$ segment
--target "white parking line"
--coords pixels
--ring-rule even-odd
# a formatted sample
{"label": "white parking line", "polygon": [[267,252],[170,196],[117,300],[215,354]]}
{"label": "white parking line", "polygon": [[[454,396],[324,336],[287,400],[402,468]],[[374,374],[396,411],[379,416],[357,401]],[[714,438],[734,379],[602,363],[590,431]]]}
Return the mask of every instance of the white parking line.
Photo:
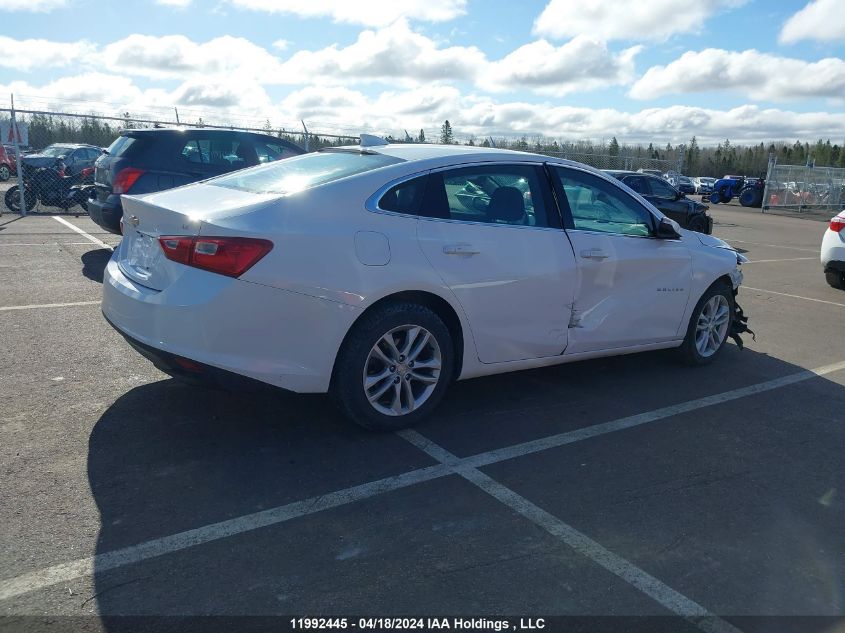
{"label": "white parking line", "polygon": [[818,260],[818,257],[802,257],[800,258],[793,258],[775,259],[753,260],[748,261],[743,264],[744,265],[762,263],[782,262],[797,261],[803,261]]}
{"label": "white parking line", "polygon": [[781,245],[759,243],[751,241],[733,239],[725,240],[731,243],[749,244],[759,246],[792,250],[819,253],[819,248],[810,248]]}
{"label": "white parking line", "polygon": [[703,630],[708,632],[737,633],[737,629],[697,603],[676,591],[648,573],[616,554],[484,473],[464,463],[454,455],[414,430],[405,430],[398,433],[401,437],[443,464],[453,466],[455,472],[510,508],[545,530],[574,550],[633,586],[672,612],[683,617]]}
{"label": "white parking line", "polygon": [[41,246],[74,245],[88,245],[90,242],[53,242],[31,243],[4,243],[0,242],[0,247],[18,247]]}
{"label": "white parking line", "polygon": [[264,527],[341,506],[412,485],[454,474],[455,468],[476,468],[578,441],[664,419],[676,415],[786,386],[845,369],[845,361],[801,372],[749,386],[597,425],[463,458],[457,458],[447,465],[439,464],[338,491],[145,542],[125,548],[52,566],[0,581],[0,601],[80,577],[117,568]]}
{"label": "white parking line", "polygon": [[53,219],[63,224],[69,228],[80,234],[90,241],[109,250],[113,250],[113,247],[86,232],[82,229],[62,218],[58,216],[52,216]]}
{"label": "white parking line", "polygon": [[0,307],[0,311],[9,311],[26,310],[46,308],[57,308],[77,306],[81,306],[100,305],[101,300],[95,301],[74,302],[64,303],[40,304],[23,305]]}
{"label": "white parking line", "polygon": [[845,307],[845,304],[823,300],[791,294],[768,290],[742,285],[743,288],[750,290],[788,297],[798,299],[842,307]]}

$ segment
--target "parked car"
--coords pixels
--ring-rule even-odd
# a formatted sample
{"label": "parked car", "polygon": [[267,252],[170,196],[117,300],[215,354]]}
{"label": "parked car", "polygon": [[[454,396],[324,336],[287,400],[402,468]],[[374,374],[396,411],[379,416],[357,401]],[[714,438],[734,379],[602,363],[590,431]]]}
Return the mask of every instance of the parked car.
{"label": "parked car", "polygon": [[697,177],[693,179],[693,186],[694,184],[696,194],[707,195],[712,193],[716,179],[709,177]]}
{"label": "parked car", "polygon": [[0,144],[0,181],[8,181],[12,176],[16,174],[16,157],[14,153],[7,150],[4,145]]}
{"label": "parked car", "polygon": [[[637,351],[677,347],[688,364],[701,365],[716,359],[728,338],[744,329],[744,318],[736,303],[743,257],[720,239],[684,230],[614,178],[585,165],[546,156],[488,148],[367,142],[361,146],[329,149],[232,173],[184,187],[143,196],[124,196],[125,234],[104,271],[102,310],[106,319],[140,352],[170,374],[223,383],[248,378],[298,392],[330,392],[348,417],[367,428],[389,430],[415,424],[432,412],[453,380]],[[487,204],[464,205],[458,197],[468,183],[496,181]],[[534,205],[527,207],[523,181]]]}
{"label": "parked car", "polygon": [[38,152],[26,154],[22,156],[22,171],[25,178],[36,170],[42,168],[54,168],[62,164],[65,176],[75,176],[81,173],[85,168],[93,168],[95,162],[103,153],[103,149],[92,145],[80,144],[52,144]]}
{"label": "parked car", "polygon": [[676,221],[682,227],[702,233],[708,234],[712,233],[713,220],[711,216],[707,214],[708,206],[686,198],[684,194],[673,187],[663,178],[630,171],[607,170],[607,173],[617,178],[656,207],[665,215]]}
{"label": "parked car", "polygon": [[821,249],[821,261],[827,282],[831,286],[838,289],[845,290],[845,209],[831,220],[828,228],[824,234]]}
{"label": "parked car", "polygon": [[120,195],[150,193],[195,182],[236,170],[302,154],[305,150],[292,143],[269,135],[228,130],[190,129],[164,129],[124,130],[97,162],[95,171],[96,197],[88,203],[89,215],[99,226],[113,233],[121,233],[120,223],[123,215]]}

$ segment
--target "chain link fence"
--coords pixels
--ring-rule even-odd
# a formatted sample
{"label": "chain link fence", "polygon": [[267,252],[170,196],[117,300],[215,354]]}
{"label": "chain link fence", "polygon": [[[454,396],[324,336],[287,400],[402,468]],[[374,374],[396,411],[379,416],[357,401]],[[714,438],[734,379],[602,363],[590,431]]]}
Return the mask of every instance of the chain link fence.
{"label": "chain link fence", "polygon": [[[358,144],[361,132],[380,135],[385,133],[365,127],[356,130],[325,124],[286,121],[282,125],[234,115],[203,113],[196,111],[164,107],[130,113],[114,104],[62,102],[15,95],[7,105],[0,102],[0,129],[13,129],[12,120],[16,119],[18,129],[23,128],[24,135],[3,140],[7,155],[20,159],[3,165],[3,153],[0,149],[0,192],[3,202],[0,212],[55,213],[86,214],[89,199],[97,194],[94,163],[123,131],[134,129],[167,128],[226,130],[266,134],[295,143],[308,152],[330,146]],[[626,170],[648,170],[660,175],[673,171],[682,171],[683,154],[679,152],[675,159],[660,159],[648,157],[643,150],[623,148],[612,154],[583,152],[580,143],[572,146],[539,137],[529,140],[523,138],[486,139],[482,145],[520,150],[576,161],[601,169]],[[385,136],[391,142],[423,142],[426,137],[437,143],[438,136],[435,130],[421,130],[416,138],[403,130],[395,136]],[[475,144],[476,138],[456,135],[453,142]],[[232,171],[246,164],[232,159]]]}
{"label": "chain link fence", "polygon": [[817,167],[810,165],[800,166],[771,163],[768,171],[763,199],[763,210],[776,210],[780,209],[799,212],[816,210],[820,211],[829,210],[835,212],[845,208],[845,168]]}

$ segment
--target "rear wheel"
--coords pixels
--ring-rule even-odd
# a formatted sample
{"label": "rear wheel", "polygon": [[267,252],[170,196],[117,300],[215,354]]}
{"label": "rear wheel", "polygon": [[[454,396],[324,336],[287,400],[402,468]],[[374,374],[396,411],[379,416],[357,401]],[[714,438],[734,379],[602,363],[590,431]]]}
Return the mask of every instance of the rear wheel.
{"label": "rear wheel", "polygon": [[357,424],[372,430],[394,430],[418,424],[435,409],[452,379],[454,364],[454,347],[449,330],[437,314],[423,306],[411,303],[397,303],[378,308],[355,325],[338,355],[331,390],[342,411]]}
{"label": "rear wheel", "polygon": [[709,198],[710,202],[714,204],[718,204],[722,201],[721,198],[720,194],[717,192],[712,192],[709,196]]}
{"label": "rear wheel", "polygon": [[683,360],[689,365],[698,366],[710,363],[721,353],[730,332],[731,321],[734,309],[733,293],[730,287],[724,283],[719,283],[712,286],[706,291],[697,304],[692,314],[685,339],[679,351]]}
{"label": "rear wheel", "polygon": [[0,181],[8,181],[11,175],[10,169],[7,165],[3,164],[4,165],[0,165]]}
{"label": "rear wheel", "polygon": [[825,274],[826,280],[829,285],[834,288],[842,290],[845,290],[845,272],[835,271],[826,271]]}

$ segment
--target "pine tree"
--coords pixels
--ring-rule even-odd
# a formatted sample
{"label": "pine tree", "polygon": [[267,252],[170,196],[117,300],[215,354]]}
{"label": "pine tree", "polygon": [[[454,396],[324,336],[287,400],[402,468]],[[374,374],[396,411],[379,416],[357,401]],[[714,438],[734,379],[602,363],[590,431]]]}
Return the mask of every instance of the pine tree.
{"label": "pine tree", "polygon": [[440,139],[439,140],[441,144],[454,144],[454,137],[452,127],[449,121],[447,119],[442,126],[441,129]]}
{"label": "pine tree", "polygon": [[425,133],[423,129],[421,128],[418,135],[417,140],[418,143],[425,143],[426,141]]}
{"label": "pine tree", "polygon": [[608,146],[608,154],[611,156],[618,156],[620,148],[619,144],[615,136],[613,136]]}

